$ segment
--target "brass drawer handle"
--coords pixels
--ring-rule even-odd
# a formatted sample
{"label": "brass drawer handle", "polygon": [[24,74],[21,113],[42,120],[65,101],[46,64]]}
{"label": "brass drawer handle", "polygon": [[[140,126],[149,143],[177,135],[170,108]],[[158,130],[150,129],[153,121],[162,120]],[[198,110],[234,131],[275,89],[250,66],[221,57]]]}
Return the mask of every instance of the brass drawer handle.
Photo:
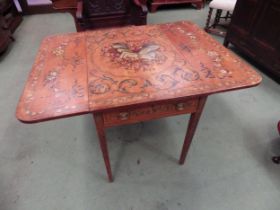
{"label": "brass drawer handle", "polygon": [[176,105],[176,109],[179,111],[181,111],[185,109],[185,103],[179,103]]}
{"label": "brass drawer handle", "polygon": [[119,113],[119,119],[122,120],[127,120],[129,116],[129,113],[127,112],[123,112]]}

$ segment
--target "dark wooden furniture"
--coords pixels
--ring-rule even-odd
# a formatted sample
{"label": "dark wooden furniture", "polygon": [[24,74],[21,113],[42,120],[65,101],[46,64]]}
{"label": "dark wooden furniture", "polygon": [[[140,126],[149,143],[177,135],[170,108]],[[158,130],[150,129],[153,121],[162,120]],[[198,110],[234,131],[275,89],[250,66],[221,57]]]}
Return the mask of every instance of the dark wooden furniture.
{"label": "dark wooden furniture", "polygon": [[225,38],[224,44],[226,47],[230,43],[247,55],[255,61],[263,65],[270,74],[273,75],[276,80],[280,81],[280,10],[280,0],[238,0],[232,17],[232,20]]}
{"label": "dark wooden furniture", "polygon": [[11,32],[6,26],[5,20],[3,16],[0,16],[0,54],[5,51],[8,46],[12,40],[12,37]]}
{"label": "dark wooden furniture", "polygon": [[22,14],[25,15],[39,14],[50,13],[56,12],[56,10],[54,10],[51,3],[40,3],[40,0],[38,4],[33,4],[33,5],[28,3],[28,0],[18,0],[20,5],[22,9]]}
{"label": "dark wooden furniture", "polygon": [[[52,5],[55,10],[63,12],[69,12],[72,16],[74,20],[75,26],[77,31],[81,31],[83,29],[81,29],[77,20],[77,15],[81,15],[79,13],[77,14],[78,1],[76,0],[50,0],[52,1]],[[79,4],[80,6],[80,3]],[[80,12],[80,9],[79,10]]]}
{"label": "dark wooden furniture", "polygon": [[[276,156],[272,157],[272,161],[277,164],[280,164],[280,155],[278,156]],[[279,120],[277,127],[279,135],[280,135],[280,122]]]}
{"label": "dark wooden furniture", "polygon": [[156,12],[156,11],[158,7],[163,5],[178,4],[183,4],[190,3],[196,6],[197,9],[201,9],[204,5],[205,0],[149,0],[148,2],[150,9],[151,12]]}
{"label": "dark wooden furniture", "polygon": [[124,28],[107,29],[48,37],[43,41],[35,62],[18,105],[16,115],[21,122],[32,123],[90,113],[93,114],[106,167],[109,181],[113,181],[105,135],[105,128],[113,126],[129,124],[164,117],[190,113],[191,115],[179,162],[183,164],[193,137],[207,97],[211,94],[256,86],[261,82],[261,78],[252,68],[194,24],[189,22],[178,22],[169,24],[123,27]]}
{"label": "dark wooden furniture", "polygon": [[147,9],[145,0],[94,0],[79,0],[76,2],[72,0],[68,1],[62,0],[53,0],[53,4],[55,9],[65,10],[71,13],[74,18],[77,31],[84,31],[90,29],[121,26],[132,25],[145,25],[147,17]]}
{"label": "dark wooden furniture", "polygon": [[17,11],[17,10],[12,0],[0,0],[0,53],[1,53],[6,50],[6,49],[10,43],[13,39],[12,34],[15,30],[22,20],[22,18]]}

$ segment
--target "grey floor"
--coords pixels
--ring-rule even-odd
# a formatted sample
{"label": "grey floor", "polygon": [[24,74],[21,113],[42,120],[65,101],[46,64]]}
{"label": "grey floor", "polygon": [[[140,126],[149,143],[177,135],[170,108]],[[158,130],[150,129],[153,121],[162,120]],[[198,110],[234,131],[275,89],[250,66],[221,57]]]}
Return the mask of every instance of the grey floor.
{"label": "grey floor", "polygon": [[[104,165],[99,148],[95,127],[91,116],[87,115],[30,125],[20,123],[15,117],[15,111],[18,100],[37,51],[40,42],[46,35],[76,31],[71,17],[68,13],[27,16],[15,34],[16,41],[0,60],[0,93],[1,99],[0,108],[1,112],[0,127],[0,210],[141,210],[237,210],[280,210],[280,166],[272,164],[269,157],[273,152],[271,145],[277,136],[276,123],[280,118],[280,86],[263,74],[263,83],[255,88],[211,96],[208,101],[188,156],[185,166],[179,166],[177,162],[186,128],[188,118],[186,115],[132,125],[113,128],[108,130],[109,147],[115,182],[111,184],[107,183]],[[191,7],[178,9],[161,10],[154,14],[149,14],[148,23],[169,22],[179,20],[190,20],[203,27],[207,14],[207,9],[196,10]]]}

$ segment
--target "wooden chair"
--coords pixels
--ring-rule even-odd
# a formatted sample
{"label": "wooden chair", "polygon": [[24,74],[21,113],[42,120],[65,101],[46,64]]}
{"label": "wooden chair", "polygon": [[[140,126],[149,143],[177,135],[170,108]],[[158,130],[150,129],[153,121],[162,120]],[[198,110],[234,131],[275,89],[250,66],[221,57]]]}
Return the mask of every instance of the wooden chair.
{"label": "wooden chair", "polygon": [[82,31],[92,29],[108,27],[112,27],[130,25],[142,25],[146,24],[147,10],[146,4],[146,0],[52,0],[55,9],[61,9],[70,12],[74,18],[77,31]]}
{"label": "wooden chair", "polygon": [[[223,19],[227,22],[231,17],[231,15],[235,7],[236,1],[238,0],[214,0],[210,2],[209,6],[209,10],[208,17],[206,22],[205,31],[209,33],[211,33],[222,36],[225,36],[226,32],[223,30],[218,29],[217,26],[224,26],[227,24],[221,24],[221,19]],[[214,21],[210,20],[212,19],[212,15],[214,8],[216,11]],[[223,11],[226,13],[225,16],[222,16]]]}

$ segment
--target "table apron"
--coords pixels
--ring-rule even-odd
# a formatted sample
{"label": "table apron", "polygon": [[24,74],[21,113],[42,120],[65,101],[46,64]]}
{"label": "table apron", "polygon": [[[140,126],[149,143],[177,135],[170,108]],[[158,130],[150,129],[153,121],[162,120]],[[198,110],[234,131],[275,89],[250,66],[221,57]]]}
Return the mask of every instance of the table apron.
{"label": "table apron", "polygon": [[103,121],[105,127],[109,127],[134,123],[151,120],[165,117],[178,115],[183,114],[193,113],[197,111],[198,106],[199,98],[191,98],[193,99],[182,100],[178,100],[171,102],[165,102],[158,104],[154,104],[136,108],[128,108],[124,110],[118,110],[106,111],[102,112]]}

